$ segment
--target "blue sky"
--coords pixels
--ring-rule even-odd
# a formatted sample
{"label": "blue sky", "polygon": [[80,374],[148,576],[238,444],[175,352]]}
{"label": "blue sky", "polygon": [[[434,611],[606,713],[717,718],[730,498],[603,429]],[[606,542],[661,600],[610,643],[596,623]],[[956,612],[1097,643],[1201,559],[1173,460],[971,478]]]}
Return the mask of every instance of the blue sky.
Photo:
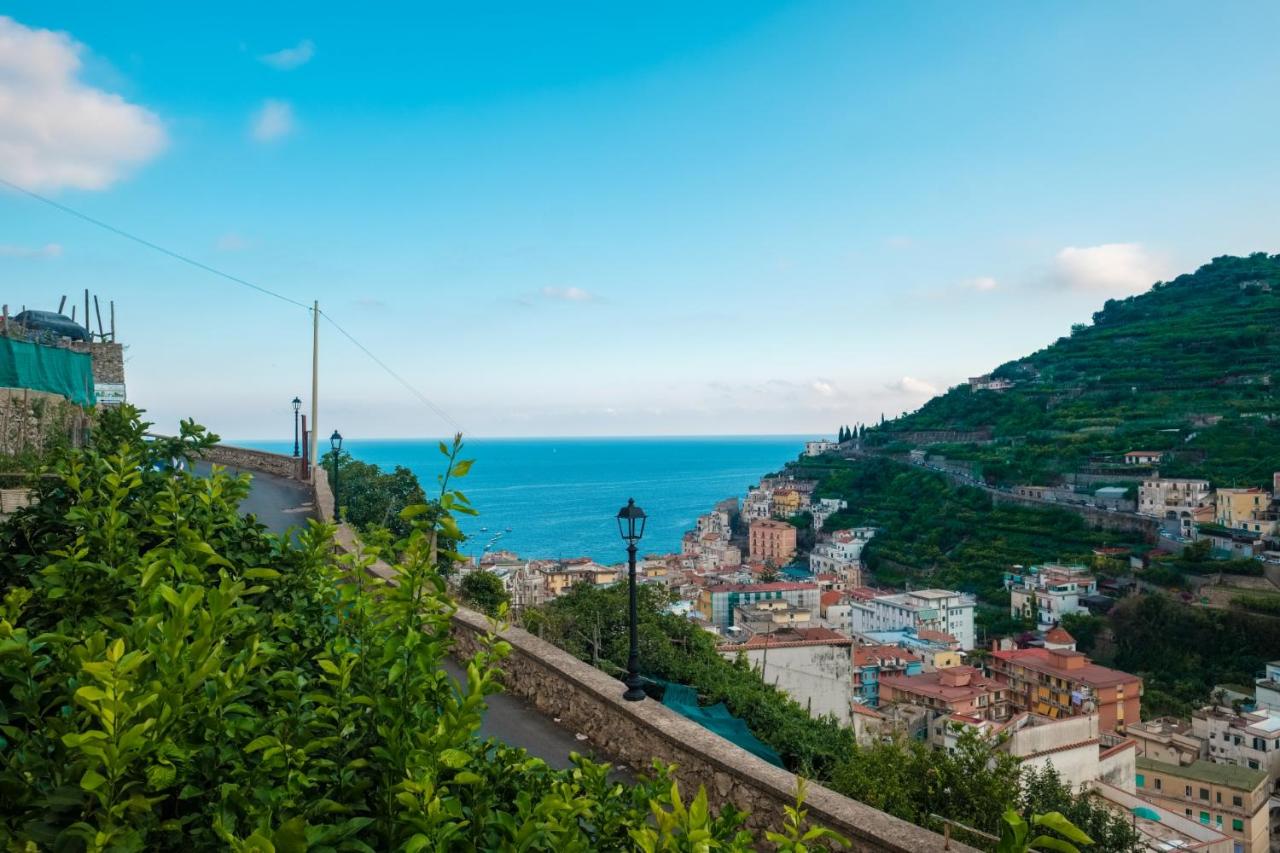
{"label": "blue sky", "polygon": [[[933,392],[1051,342],[1102,304],[1223,254],[1280,249],[1280,121],[1273,107],[1280,80],[1278,4],[766,3],[380,5],[355,15],[350,5],[92,4],[7,3],[0,27],[0,176],[304,303],[313,299],[475,435],[816,433],[916,407]],[[131,397],[164,426],[190,415],[228,436],[265,438],[291,428],[288,399],[309,393],[310,330],[308,313],[176,263],[11,192],[0,191],[0,279],[5,303],[49,307],[86,287],[116,301]],[[322,330],[322,428],[367,437],[438,435],[450,427],[327,327]]]}

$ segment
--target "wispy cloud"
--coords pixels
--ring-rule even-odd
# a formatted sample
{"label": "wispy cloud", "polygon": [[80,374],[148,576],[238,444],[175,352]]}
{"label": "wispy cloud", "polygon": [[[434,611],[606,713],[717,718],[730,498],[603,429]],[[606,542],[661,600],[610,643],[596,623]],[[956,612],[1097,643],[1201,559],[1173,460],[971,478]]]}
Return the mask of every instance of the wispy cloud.
{"label": "wispy cloud", "polygon": [[261,62],[279,70],[292,70],[308,63],[315,55],[315,43],[309,39],[304,39],[295,46],[259,56]]}
{"label": "wispy cloud", "polygon": [[989,292],[998,289],[998,282],[994,277],[988,276],[979,276],[962,282],[962,287],[966,289],[981,292]]}
{"label": "wispy cloud", "polygon": [[577,302],[581,303],[598,301],[598,296],[588,291],[571,285],[570,287],[543,287],[539,292],[541,297],[546,300],[554,301]]}
{"label": "wispy cloud", "polygon": [[1168,272],[1165,262],[1139,243],[1113,243],[1087,247],[1065,247],[1055,257],[1051,280],[1057,286],[1065,289],[1111,295],[1130,295],[1144,291]]}
{"label": "wispy cloud", "polygon": [[937,387],[925,381],[909,376],[903,376],[902,378],[886,386],[889,390],[921,396],[932,396],[938,393]]}
{"label": "wispy cloud", "polygon": [[0,257],[31,259],[43,259],[59,257],[63,251],[62,246],[55,243],[50,243],[39,247],[33,247],[8,244],[0,244]]}
{"label": "wispy cloud", "polygon": [[274,99],[267,99],[254,115],[251,124],[251,137],[260,142],[270,142],[278,140],[293,132],[296,123],[292,106],[287,102]]}
{"label": "wispy cloud", "polygon": [[0,16],[0,176],[30,189],[105,189],[123,177],[128,171],[156,157],[168,144],[160,118],[146,108],[130,103],[118,95],[87,85],[79,79],[85,46],[64,33],[26,27],[8,17]]}

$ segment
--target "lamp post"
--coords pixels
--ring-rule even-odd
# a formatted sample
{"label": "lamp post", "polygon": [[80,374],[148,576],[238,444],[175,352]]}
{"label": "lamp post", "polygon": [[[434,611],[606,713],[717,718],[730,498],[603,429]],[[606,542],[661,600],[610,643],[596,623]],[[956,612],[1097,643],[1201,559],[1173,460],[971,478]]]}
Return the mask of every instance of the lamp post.
{"label": "lamp post", "polygon": [[637,586],[636,569],[637,542],[642,538],[646,521],[646,516],[643,510],[635,504],[634,499],[629,499],[627,504],[617,514],[618,527],[623,540],[627,542],[629,582],[629,641],[628,672],[624,682],[628,686],[623,697],[629,701],[639,701],[646,697],[639,674]]}
{"label": "lamp post", "polygon": [[334,500],[334,514],[335,522],[341,523],[341,516],[339,498],[339,488],[338,484],[339,472],[339,458],[342,447],[343,439],[339,432],[336,429],[331,436],[331,448],[333,452],[333,481],[332,488]]}
{"label": "lamp post", "polygon": [[292,401],[293,410],[295,415],[295,439],[293,453],[294,459],[300,456],[299,436],[299,415],[302,400],[295,396]]}

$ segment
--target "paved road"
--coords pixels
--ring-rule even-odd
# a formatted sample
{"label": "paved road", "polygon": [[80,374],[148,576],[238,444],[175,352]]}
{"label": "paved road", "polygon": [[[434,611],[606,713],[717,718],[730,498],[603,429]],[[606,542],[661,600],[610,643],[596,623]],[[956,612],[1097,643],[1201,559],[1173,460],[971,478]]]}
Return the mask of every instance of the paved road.
{"label": "paved road", "polygon": [[[308,484],[256,471],[246,471],[253,476],[251,492],[239,507],[243,513],[253,515],[272,532],[282,534],[293,528],[305,526],[307,519],[316,517],[312,492]],[[210,471],[210,464],[206,462],[196,462],[193,468],[194,473],[206,477]],[[235,473],[239,473],[238,469],[228,469]]]}
{"label": "paved road", "polygon": [[[578,738],[577,733],[557,724],[554,718],[542,714],[521,698],[501,693],[487,697],[487,709],[479,733],[482,738],[493,737],[511,746],[522,748],[556,768],[570,767],[569,754],[575,752],[590,756],[595,752],[588,741]],[[253,476],[251,492],[239,508],[245,513],[254,515],[273,532],[282,534],[305,523],[306,519],[315,517],[312,492],[306,484],[256,471],[247,471]],[[455,679],[466,680],[462,668],[451,659],[445,662],[445,668]],[[610,777],[618,781],[631,781],[631,774],[624,768],[615,768]],[[210,471],[210,463],[198,462],[193,467],[194,473],[206,477]]]}

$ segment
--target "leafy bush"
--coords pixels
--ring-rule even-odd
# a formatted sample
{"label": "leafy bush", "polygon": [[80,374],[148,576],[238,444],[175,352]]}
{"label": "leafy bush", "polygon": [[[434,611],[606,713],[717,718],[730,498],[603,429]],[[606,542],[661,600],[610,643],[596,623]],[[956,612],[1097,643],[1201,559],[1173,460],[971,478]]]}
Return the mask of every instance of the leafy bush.
{"label": "leafy bush", "polygon": [[[427,499],[415,474],[407,468],[397,465],[391,473],[383,472],[378,465],[361,462],[343,450],[338,457],[338,499],[341,505],[341,517],[362,531],[386,528],[394,539],[407,537],[411,524],[400,515],[406,507],[424,504]],[[333,472],[334,451],[324,454],[322,464],[326,471]]]}
{"label": "leafy bush", "polygon": [[[0,526],[0,578],[6,591],[0,609],[0,838],[8,849],[305,851],[553,849],[626,850],[660,813],[682,812],[659,827],[659,849],[683,849],[693,841],[727,850],[753,849],[732,808],[696,827],[663,768],[631,788],[611,782],[606,767],[579,758],[564,772],[500,743],[476,738],[486,697],[498,689],[495,664],[510,650],[505,642],[486,636],[458,684],[440,666],[451,645],[452,606],[437,569],[453,558],[446,534],[454,512],[470,512],[464,497],[447,485],[459,468],[455,441],[436,504],[407,508],[396,585],[374,583],[355,559],[334,560],[330,528],[313,523],[294,540],[272,535],[236,511],[250,481],[218,469],[205,480],[184,471],[160,471],[152,463],[190,457],[217,439],[188,421],[178,438],[149,444],[135,409],[105,414],[92,449],[62,454],[40,488],[40,503]],[[705,795],[693,803],[706,816]]]}
{"label": "leafy bush", "polygon": [[483,613],[497,617],[510,598],[499,577],[491,572],[484,570],[474,570],[463,576],[459,584],[459,591],[463,601],[471,605]]}

